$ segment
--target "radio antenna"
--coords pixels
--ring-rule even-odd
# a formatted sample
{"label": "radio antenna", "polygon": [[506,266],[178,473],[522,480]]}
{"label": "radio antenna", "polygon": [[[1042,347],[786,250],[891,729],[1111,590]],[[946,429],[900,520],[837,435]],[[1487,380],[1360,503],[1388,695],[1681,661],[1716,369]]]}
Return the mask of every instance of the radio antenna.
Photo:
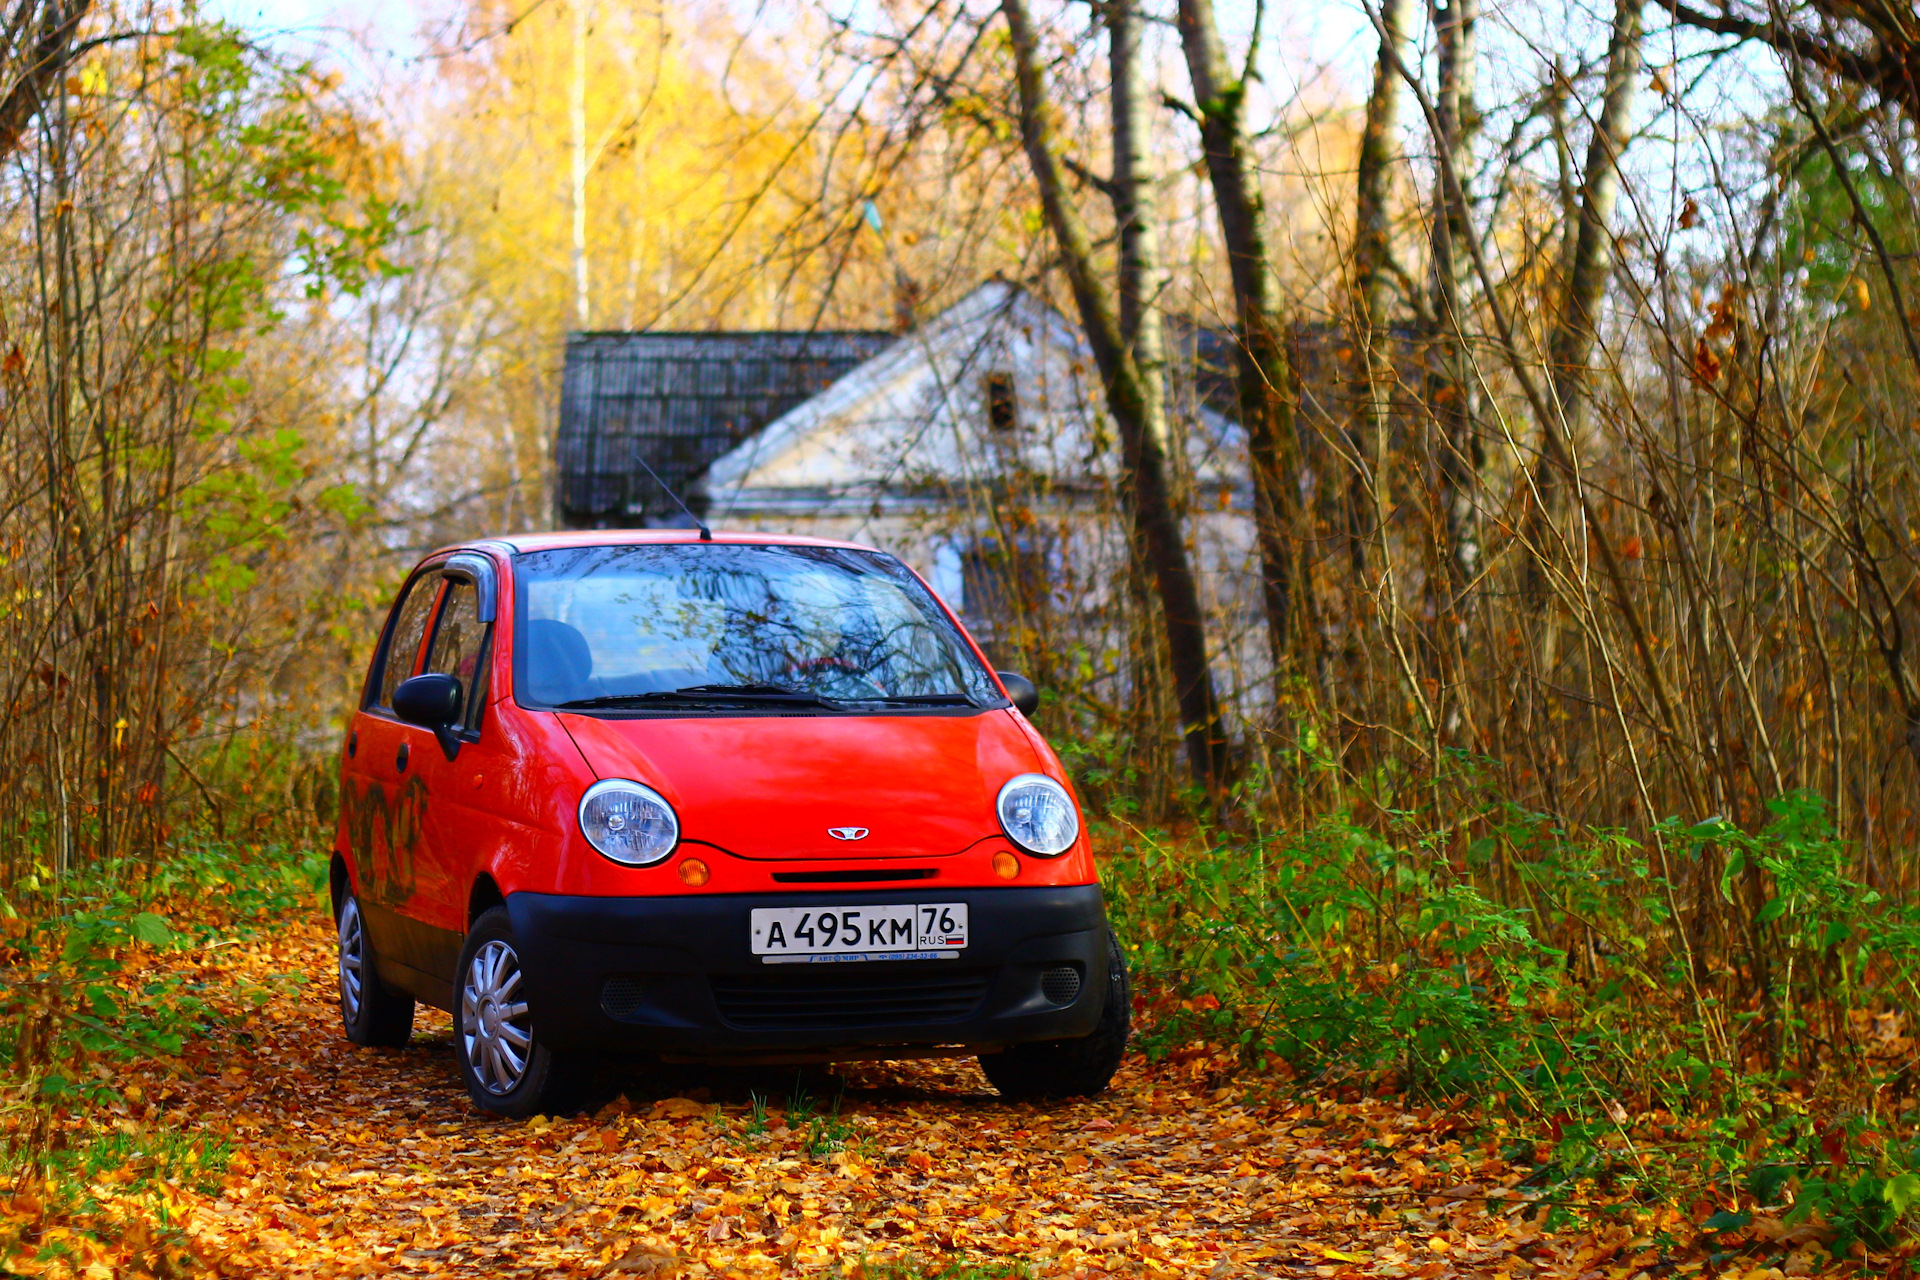
{"label": "radio antenna", "polygon": [[648,463],[636,447],[634,458],[662,490],[666,492],[695,525],[699,531],[701,541],[710,542],[714,540],[708,527],[699,517],[695,515],[674,489],[667,485]]}

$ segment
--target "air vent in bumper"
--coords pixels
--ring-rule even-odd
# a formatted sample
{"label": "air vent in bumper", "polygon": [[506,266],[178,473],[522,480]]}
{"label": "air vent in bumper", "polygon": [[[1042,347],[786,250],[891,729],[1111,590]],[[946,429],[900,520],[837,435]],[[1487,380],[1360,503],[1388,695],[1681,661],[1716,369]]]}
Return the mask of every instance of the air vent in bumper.
{"label": "air vent in bumper", "polygon": [[724,1021],[737,1028],[751,1030],[842,1030],[931,1025],[965,1020],[977,1010],[989,987],[990,974],[958,970],[949,963],[935,963],[924,968],[886,973],[849,974],[850,965],[816,966],[831,972],[759,977],[711,977],[711,990]]}

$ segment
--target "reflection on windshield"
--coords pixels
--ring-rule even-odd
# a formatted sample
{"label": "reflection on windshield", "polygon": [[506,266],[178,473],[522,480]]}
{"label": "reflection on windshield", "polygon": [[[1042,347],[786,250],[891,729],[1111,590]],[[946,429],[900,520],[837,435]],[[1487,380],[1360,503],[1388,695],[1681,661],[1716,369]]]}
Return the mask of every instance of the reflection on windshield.
{"label": "reflection on windshield", "polygon": [[999,698],[984,669],[930,596],[906,568],[888,556],[836,548],[680,544],[570,548],[516,556],[515,685],[521,703],[549,706],[718,686],[793,691],[841,701],[961,698],[986,706]]}

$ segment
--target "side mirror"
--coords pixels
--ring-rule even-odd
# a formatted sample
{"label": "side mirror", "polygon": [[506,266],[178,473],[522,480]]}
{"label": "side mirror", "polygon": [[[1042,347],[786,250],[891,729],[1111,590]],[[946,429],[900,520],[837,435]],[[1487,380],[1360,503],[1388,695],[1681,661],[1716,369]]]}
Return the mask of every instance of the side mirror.
{"label": "side mirror", "polygon": [[[1040,701],[1039,693],[1035,685],[1024,676],[1013,672],[1000,671],[995,673],[1001,682],[1014,706],[1024,715],[1031,716],[1037,711]],[[396,708],[398,698],[396,693]]]}
{"label": "side mirror", "polygon": [[457,755],[459,746],[458,729],[463,697],[462,686],[456,677],[443,673],[426,673],[404,680],[394,691],[392,702],[394,712],[403,721],[432,731],[449,761]]}

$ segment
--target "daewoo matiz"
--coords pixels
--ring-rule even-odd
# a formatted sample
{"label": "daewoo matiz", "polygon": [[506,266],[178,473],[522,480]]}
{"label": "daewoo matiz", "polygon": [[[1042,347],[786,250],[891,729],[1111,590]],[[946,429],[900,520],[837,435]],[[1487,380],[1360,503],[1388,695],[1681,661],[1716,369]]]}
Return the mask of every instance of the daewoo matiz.
{"label": "daewoo matiz", "polygon": [[1130,1021],[1126,963],[1106,923],[1092,855],[1064,769],[1026,717],[1038,698],[1025,678],[994,672],[948,608],[897,558],[848,543],[672,530],[529,536],[475,542],[432,554],[409,575],[387,620],[344,744],[341,816],[331,874],[345,1034],[367,1046],[406,1043],[417,1001],[451,1011],[458,1068],[476,1105],[516,1116],[574,1106],[595,1062],[620,1056],[706,1062],[804,1063],[976,1053],[991,1082],[1007,1095],[1079,1095],[1103,1090],[1119,1063]]}

